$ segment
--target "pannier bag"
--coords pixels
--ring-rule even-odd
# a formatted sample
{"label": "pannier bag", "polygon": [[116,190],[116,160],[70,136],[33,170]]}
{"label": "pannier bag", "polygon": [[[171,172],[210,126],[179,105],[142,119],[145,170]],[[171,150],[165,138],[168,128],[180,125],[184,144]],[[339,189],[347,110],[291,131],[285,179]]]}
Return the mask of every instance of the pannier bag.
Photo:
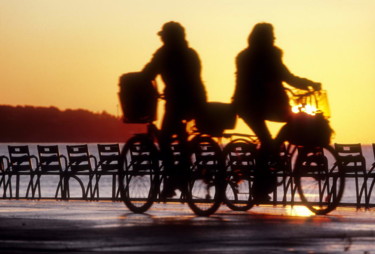
{"label": "pannier bag", "polygon": [[221,136],[225,129],[232,129],[235,127],[236,119],[236,114],[234,108],[232,104],[216,102],[208,102],[204,111],[196,118],[196,126],[201,133],[209,134],[213,136]]}
{"label": "pannier bag", "polygon": [[121,76],[119,83],[120,88],[119,97],[123,114],[123,123],[146,123],[154,121],[156,119],[157,105],[158,94],[156,88],[155,82],[146,78],[141,72],[136,72],[132,73],[128,73]]}

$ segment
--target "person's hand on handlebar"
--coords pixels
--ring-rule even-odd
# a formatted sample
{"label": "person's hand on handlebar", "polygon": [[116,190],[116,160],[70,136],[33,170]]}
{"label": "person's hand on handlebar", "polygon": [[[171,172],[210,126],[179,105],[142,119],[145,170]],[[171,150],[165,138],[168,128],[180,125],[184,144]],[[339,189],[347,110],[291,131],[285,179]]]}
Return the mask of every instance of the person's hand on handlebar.
{"label": "person's hand on handlebar", "polygon": [[322,86],[322,84],[318,82],[314,82],[312,85],[312,89],[313,87],[314,91],[318,91],[321,90]]}

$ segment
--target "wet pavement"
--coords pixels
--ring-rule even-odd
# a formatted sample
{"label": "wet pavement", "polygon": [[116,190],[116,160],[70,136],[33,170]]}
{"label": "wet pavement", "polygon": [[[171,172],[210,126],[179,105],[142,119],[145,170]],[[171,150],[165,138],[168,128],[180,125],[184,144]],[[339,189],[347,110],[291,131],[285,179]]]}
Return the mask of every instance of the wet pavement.
{"label": "wet pavement", "polygon": [[0,253],[86,253],[95,252],[116,253],[149,252],[214,253],[367,253],[375,253],[375,209],[367,211],[350,208],[340,208],[326,216],[313,216],[303,207],[262,206],[254,208],[247,212],[234,212],[223,205],[216,214],[210,217],[196,217],[185,204],[176,203],[156,204],[145,214],[133,214],[120,202],[57,201],[53,200],[34,201],[24,200],[0,200]]}

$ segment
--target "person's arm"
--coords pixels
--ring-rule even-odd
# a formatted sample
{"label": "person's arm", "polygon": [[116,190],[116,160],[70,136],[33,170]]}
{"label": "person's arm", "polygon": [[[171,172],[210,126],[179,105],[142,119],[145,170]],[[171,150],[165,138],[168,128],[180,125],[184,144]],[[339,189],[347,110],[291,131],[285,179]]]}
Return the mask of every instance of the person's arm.
{"label": "person's arm", "polygon": [[159,61],[160,55],[160,49],[157,51],[156,51],[152,58],[150,62],[146,64],[142,71],[146,77],[150,80],[154,80],[156,77],[160,72],[160,59]]}
{"label": "person's arm", "polygon": [[282,74],[283,78],[283,81],[296,88],[304,90],[308,90],[309,87],[311,87],[315,90],[320,90],[321,88],[321,83],[315,82],[308,79],[299,77],[292,74],[284,64],[283,66]]}

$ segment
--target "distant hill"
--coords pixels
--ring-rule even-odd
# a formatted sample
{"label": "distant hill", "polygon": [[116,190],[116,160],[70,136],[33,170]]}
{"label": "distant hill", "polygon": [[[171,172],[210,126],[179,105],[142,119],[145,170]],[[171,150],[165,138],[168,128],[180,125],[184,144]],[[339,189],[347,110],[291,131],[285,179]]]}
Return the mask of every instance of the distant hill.
{"label": "distant hill", "polygon": [[62,111],[54,107],[12,106],[0,105],[0,142],[8,143],[11,142],[34,143],[57,142],[65,143],[66,142],[96,142],[100,143],[105,142],[124,142],[135,133],[144,131],[146,126],[137,124],[123,124],[121,120],[105,112],[101,113],[95,113],[85,110],[68,110]]}

